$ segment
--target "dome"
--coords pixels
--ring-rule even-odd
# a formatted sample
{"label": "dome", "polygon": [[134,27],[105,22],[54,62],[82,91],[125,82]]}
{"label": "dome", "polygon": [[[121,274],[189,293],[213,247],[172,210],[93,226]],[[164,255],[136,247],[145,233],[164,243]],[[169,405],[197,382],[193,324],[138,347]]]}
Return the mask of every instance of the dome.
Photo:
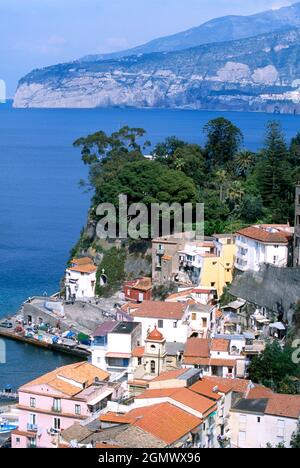
{"label": "dome", "polygon": [[152,332],[150,332],[147,338],[147,340],[154,341],[160,341],[164,340],[164,336],[158,331],[156,325],[155,328]]}

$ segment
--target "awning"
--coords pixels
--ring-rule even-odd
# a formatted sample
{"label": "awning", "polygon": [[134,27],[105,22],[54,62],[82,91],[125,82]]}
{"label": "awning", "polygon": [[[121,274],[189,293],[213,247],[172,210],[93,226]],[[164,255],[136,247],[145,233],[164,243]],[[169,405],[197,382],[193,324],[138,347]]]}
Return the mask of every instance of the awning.
{"label": "awning", "polygon": [[131,358],[131,354],[125,353],[115,353],[109,352],[111,353],[106,353],[106,357],[111,358],[123,358],[127,359]]}

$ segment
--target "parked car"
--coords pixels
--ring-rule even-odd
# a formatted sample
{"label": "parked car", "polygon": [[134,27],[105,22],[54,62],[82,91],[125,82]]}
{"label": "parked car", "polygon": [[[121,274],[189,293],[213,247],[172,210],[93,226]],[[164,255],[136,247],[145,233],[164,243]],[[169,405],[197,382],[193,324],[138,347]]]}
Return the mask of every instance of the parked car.
{"label": "parked car", "polygon": [[7,322],[8,321],[4,322],[1,322],[0,325],[1,328],[5,328],[9,329],[13,328],[13,324],[11,322]]}

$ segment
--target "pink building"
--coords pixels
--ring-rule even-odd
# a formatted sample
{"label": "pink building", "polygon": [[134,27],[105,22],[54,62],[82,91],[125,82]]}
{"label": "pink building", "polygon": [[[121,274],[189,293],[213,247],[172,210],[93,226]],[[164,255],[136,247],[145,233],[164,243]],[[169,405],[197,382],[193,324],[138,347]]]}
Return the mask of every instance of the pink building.
{"label": "pink building", "polygon": [[118,396],[116,385],[109,382],[110,374],[86,362],[61,367],[26,384],[19,389],[19,403],[18,407],[20,411],[19,428],[12,433],[12,448],[55,448],[58,443],[60,433],[71,426],[76,422],[81,422],[89,418],[107,405],[107,401]]}

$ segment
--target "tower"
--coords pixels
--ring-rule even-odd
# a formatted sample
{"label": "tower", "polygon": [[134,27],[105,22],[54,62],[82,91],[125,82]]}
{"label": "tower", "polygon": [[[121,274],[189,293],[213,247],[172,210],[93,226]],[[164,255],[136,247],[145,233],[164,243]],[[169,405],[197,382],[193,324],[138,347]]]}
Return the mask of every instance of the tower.
{"label": "tower", "polygon": [[158,375],[166,370],[166,358],[167,354],[166,349],[166,340],[162,334],[158,331],[156,325],[154,330],[148,334],[147,338],[145,341],[145,350],[143,358],[145,369],[147,373],[156,376]]}

